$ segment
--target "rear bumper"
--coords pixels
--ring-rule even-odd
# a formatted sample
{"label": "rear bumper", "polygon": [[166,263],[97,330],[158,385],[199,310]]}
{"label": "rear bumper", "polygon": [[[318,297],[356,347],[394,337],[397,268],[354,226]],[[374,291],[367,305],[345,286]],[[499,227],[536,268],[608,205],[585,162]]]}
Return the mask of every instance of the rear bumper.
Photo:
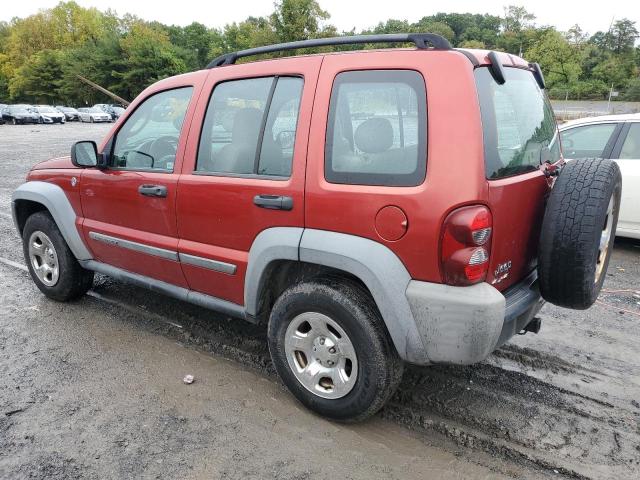
{"label": "rear bumper", "polygon": [[486,283],[479,284],[468,287],[459,287],[415,281],[411,281],[406,291],[408,301],[425,349],[425,355],[431,363],[460,364],[470,364],[483,360],[494,350],[524,328],[538,312],[543,304],[538,288],[536,271],[534,270],[530,275],[503,293]]}

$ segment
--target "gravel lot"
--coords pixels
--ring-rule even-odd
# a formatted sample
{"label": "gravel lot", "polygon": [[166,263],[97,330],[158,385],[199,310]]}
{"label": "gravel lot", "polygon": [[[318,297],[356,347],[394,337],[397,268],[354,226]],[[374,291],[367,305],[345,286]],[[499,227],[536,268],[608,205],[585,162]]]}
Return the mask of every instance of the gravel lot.
{"label": "gravel lot", "polygon": [[[111,125],[69,124],[59,126],[0,126],[0,275],[0,478],[68,479],[73,478],[280,478],[284,479],[335,478],[637,478],[640,467],[640,327],[640,300],[632,295],[640,288],[640,242],[617,240],[605,287],[597,304],[587,311],[571,311],[547,305],[542,309],[543,327],[539,335],[518,336],[483,363],[469,367],[408,368],[398,393],[380,415],[363,425],[345,426],[328,422],[304,410],[284,389],[272,370],[263,329],[100,277],[88,296],[74,303],[60,304],[47,300],[37,290],[24,270],[20,242],[10,219],[10,194],[35,162],[66,154],[74,140],[102,138]],[[194,374],[196,382],[188,387],[181,382],[186,373]]]}

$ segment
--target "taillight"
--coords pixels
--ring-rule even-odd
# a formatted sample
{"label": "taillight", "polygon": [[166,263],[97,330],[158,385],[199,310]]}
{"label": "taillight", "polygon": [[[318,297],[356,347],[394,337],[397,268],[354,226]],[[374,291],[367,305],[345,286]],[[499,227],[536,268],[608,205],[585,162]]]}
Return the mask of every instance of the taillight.
{"label": "taillight", "polygon": [[475,284],[484,281],[488,271],[491,248],[492,216],[488,208],[484,206],[468,206],[456,210],[449,214],[444,222],[441,241],[441,264],[444,283],[459,286]]}

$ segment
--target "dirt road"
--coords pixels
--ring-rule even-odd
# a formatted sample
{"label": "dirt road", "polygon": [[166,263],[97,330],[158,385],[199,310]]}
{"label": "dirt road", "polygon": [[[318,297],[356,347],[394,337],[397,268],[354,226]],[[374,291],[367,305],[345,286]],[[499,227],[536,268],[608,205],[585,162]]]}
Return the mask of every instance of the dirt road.
{"label": "dirt road", "polygon": [[[109,126],[77,124],[39,127],[0,126],[0,354],[0,478],[364,478],[637,478],[640,471],[640,358],[640,300],[632,295],[640,286],[640,242],[618,241],[600,302],[583,313],[545,305],[541,334],[517,337],[483,363],[470,367],[409,368],[391,404],[373,420],[357,427],[333,424],[306,412],[284,389],[272,370],[266,346],[264,329],[99,277],[92,293],[76,303],[60,304],[44,299],[24,272],[20,243],[10,220],[10,195],[33,163],[55,155],[65,155],[74,139],[100,139]],[[191,385],[181,383],[184,374],[193,374],[197,381]]]}

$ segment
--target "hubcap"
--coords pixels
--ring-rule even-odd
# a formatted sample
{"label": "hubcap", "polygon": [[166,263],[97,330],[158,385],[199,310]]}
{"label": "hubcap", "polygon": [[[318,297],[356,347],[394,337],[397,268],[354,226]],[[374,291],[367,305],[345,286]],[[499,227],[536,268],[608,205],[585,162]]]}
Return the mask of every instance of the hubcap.
{"label": "hubcap", "polygon": [[332,399],[340,398],[348,394],[355,384],[358,371],[357,358],[352,342],[339,324],[326,315],[315,312],[305,312],[295,317],[288,326],[285,336],[285,350],[289,366],[300,383],[309,391],[323,398]]}
{"label": "hubcap", "polygon": [[51,287],[57,283],[59,276],[59,266],[57,253],[53,244],[48,236],[40,231],[36,231],[31,234],[29,241],[29,257],[33,270],[40,281],[47,286]]}
{"label": "hubcap", "polygon": [[607,257],[611,237],[613,229],[614,207],[614,198],[612,196],[608,205],[607,212],[601,234],[598,254],[596,268],[595,282],[597,284],[603,272]]}

